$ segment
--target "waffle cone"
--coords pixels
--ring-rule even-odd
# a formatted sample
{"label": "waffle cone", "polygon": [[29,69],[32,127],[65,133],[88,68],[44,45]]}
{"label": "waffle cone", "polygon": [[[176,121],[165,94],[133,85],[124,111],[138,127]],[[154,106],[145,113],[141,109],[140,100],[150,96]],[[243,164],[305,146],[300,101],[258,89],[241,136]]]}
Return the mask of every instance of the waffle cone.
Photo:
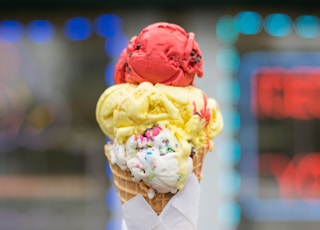
{"label": "waffle cone", "polygon": [[[106,144],[104,150],[105,148],[105,154],[108,160],[110,169],[111,169],[113,176],[114,184],[117,190],[118,195],[120,199],[121,203],[124,203],[132,198],[138,194],[141,194],[156,213],[159,215],[168,202],[174,194],[170,193],[156,193],[153,199],[149,199],[148,196],[149,187],[143,183],[138,183],[133,180],[129,170],[123,170],[116,164],[112,164],[110,158],[110,154],[108,144]],[[200,183],[202,175],[202,168],[204,159],[206,152],[204,148],[199,151],[193,156],[193,172],[197,177]]]}

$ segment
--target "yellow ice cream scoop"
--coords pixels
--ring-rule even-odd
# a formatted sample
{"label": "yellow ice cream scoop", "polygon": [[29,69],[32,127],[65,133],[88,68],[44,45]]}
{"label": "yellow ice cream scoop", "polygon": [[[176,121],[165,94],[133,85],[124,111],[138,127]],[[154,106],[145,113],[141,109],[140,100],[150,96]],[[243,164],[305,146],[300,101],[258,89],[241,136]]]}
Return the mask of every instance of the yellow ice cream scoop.
{"label": "yellow ice cream scoop", "polygon": [[209,151],[212,147],[212,139],[221,132],[223,125],[222,118],[219,107],[215,100],[207,97],[203,91],[193,86],[181,87],[158,84],[154,85],[148,82],[144,82],[138,85],[126,83],[114,85],[106,89],[100,97],[97,104],[96,115],[98,123],[103,132],[111,139],[116,139],[119,144],[123,144],[131,135],[143,133],[148,128],[160,123],[164,125],[175,134],[180,141],[193,144],[197,148],[205,146]]}

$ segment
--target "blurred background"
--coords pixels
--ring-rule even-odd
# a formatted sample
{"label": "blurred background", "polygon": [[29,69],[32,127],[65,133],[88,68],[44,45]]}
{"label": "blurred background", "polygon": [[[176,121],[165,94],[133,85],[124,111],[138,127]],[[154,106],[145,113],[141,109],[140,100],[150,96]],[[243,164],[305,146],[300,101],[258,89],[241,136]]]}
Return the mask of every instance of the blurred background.
{"label": "blurred background", "polygon": [[195,80],[196,85],[219,102],[224,118],[225,124],[224,132],[215,140],[215,150],[207,155],[203,173],[201,201],[198,230],[283,230],[320,229],[320,29],[319,8],[315,7],[315,1],[239,1],[163,1],[91,1],[13,0],[0,2],[0,230],[102,229],[113,230],[120,229],[121,210],[103,152],[105,139],[95,120],[95,106],[99,96],[107,87],[113,84],[113,67],[128,40],[149,24],[159,21],[166,21],[179,24],[188,32],[193,31],[202,50],[204,61],[204,78]]}

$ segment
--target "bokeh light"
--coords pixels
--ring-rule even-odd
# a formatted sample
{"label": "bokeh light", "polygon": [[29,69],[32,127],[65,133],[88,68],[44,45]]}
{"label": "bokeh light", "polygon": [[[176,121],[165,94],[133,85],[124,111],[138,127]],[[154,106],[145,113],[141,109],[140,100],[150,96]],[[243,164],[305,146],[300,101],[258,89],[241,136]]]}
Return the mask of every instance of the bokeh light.
{"label": "bokeh light", "polygon": [[105,82],[107,86],[115,85],[114,84],[114,73],[115,63],[112,62],[110,63],[106,66],[105,73]]}
{"label": "bokeh light", "polygon": [[217,96],[220,102],[223,103],[229,103],[236,104],[239,98],[240,94],[240,87],[238,81],[234,78],[228,78],[224,80],[222,80],[220,81],[217,87]]}
{"label": "bokeh light", "polygon": [[110,58],[118,59],[121,53],[128,43],[128,41],[127,37],[122,33],[117,34],[117,35],[107,38],[105,44],[105,48],[107,56],[112,57]]}
{"label": "bokeh light", "polygon": [[69,19],[66,23],[65,23],[63,31],[65,36],[69,39],[75,41],[79,41],[87,39],[91,34],[92,32],[91,27],[91,23],[89,19],[84,17],[77,17]]}
{"label": "bokeh light", "polygon": [[218,188],[220,193],[224,196],[233,197],[237,195],[240,190],[241,182],[241,178],[238,172],[237,171],[232,169],[222,173],[219,177],[217,183],[218,181]]}
{"label": "bokeh light", "polygon": [[223,140],[225,141],[220,141],[219,144],[216,149],[217,154],[219,162],[221,162],[221,164],[226,165],[231,167],[234,166],[239,163],[239,162],[241,155],[241,149],[239,144],[240,143],[235,140]]}
{"label": "bokeh light", "polygon": [[229,201],[220,206],[218,212],[218,218],[221,224],[225,227],[230,228],[234,228],[239,224],[241,216],[241,210],[239,204],[234,201]]}
{"label": "bokeh light", "polygon": [[231,47],[226,47],[218,50],[217,55],[216,62],[217,60],[217,65],[219,68],[221,70],[225,72],[232,73],[236,72],[239,67],[240,63],[240,58],[238,52],[235,48]]}
{"label": "bokeh light", "polygon": [[110,181],[113,181],[113,177],[112,172],[110,168],[108,163],[106,163],[106,165],[105,169],[106,175]]}
{"label": "bokeh light", "polygon": [[114,36],[121,32],[122,30],[122,21],[120,17],[118,15],[114,14],[105,14],[101,15],[96,18],[94,23],[95,27],[95,32],[100,36],[105,37],[109,37]]}
{"label": "bokeh light", "polygon": [[303,16],[299,16],[296,20],[296,28],[295,26],[296,31],[301,37],[306,38],[314,38],[318,36],[319,36],[320,28],[319,18],[317,16],[307,15],[301,15]]}
{"label": "bokeh light", "polygon": [[112,211],[117,211],[121,205],[120,200],[119,200],[117,192],[114,186],[113,187],[112,185],[107,193],[106,200],[106,204],[109,210]]}
{"label": "bokeh light", "polygon": [[23,36],[24,30],[22,23],[16,20],[5,20],[0,23],[0,40],[7,43],[12,43],[20,41]]}
{"label": "bokeh light", "polygon": [[266,32],[273,36],[280,37],[286,36],[290,34],[292,31],[292,23],[291,19],[288,15],[284,14],[277,13],[273,13],[273,14],[268,15],[266,19],[265,20],[265,28]]}
{"label": "bokeh light", "polygon": [[234,20],[232,16],[222,16],[218,21],[216,25],[216,35],[218,40],[223,43],[232,44],[236,42],[238,38],[239,35],[237,30],[236,29],[234,24]]}
{"label": "bokeh light", "polygon": [[106,229],[107,230],[118,230],[122,229],[122,219],[118,217],[111,217],[107,224]]}
{"label": "bokeh light", "polygon": [[27,26],[27,35],[29,39],[33,42],[39,43],[43,43],[48,42],[52,40],[55,34],[55,29],[52,23],[46,20],[33,20],[35,21],[31,21]]}
{"label": "bokeh light", "polygon": [[110,186],[110,188],[107,193],[106,196],[106,204],[109,210],[113,212],[117,212],[121,207],[120,199],[118,197],[116,189],[114,186]]}
{"label": "bokeh light", "polygon": [[108,230],[116,230],[121,229],[122,220],[121,209],[121,203],[119,198],[117,194],[116,188],[112,185],[107,192],[106,197],[106,203],[108,210],[112,213],[111,217],[108,222],[106,228]]}
{"label": "bokeh light", "polygon": [[236,29],[241,33],[251,35],[256,34],[260,32],[262,28],[262,18],[258,13],[250,11],[245,11],[237,14],[234,21]]}
{"label": "bokeh light", "polygon": [[222,113],[224,122],[224,126],[223,133],[229,133],[229,134],[234,132],[238,132],[238,131],[240,127],[240,116],[237,110],[233,109],[222,109]]}

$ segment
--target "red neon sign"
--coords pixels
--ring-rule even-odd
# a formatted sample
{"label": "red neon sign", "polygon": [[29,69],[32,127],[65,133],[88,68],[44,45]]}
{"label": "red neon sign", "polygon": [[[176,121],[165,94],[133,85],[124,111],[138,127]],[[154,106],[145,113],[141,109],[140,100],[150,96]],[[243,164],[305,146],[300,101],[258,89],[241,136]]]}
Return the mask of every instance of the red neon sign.
{"label": "red neon sign", "polygon": [[273,153],[263,153],[259,158],[259,167],[261,175],[269,175],[273,176],[276,180],[278,184],[279,188],[279,196],[284,199],[320,199],[320,153],[311,153],[299,156],[300,155],[295,156],[291,161],[287,156],[281,154]]}
{"label": "red neon sign", "polygon": [[253,113],[259,118],[274,118],[278,119],[285,118],[293,118],[306,120],[316,118],[320,118],[320,68],[303,67],[292,69],[276,68],[265,68],[258,70],[252,78],[252,95],[251,108]]}

